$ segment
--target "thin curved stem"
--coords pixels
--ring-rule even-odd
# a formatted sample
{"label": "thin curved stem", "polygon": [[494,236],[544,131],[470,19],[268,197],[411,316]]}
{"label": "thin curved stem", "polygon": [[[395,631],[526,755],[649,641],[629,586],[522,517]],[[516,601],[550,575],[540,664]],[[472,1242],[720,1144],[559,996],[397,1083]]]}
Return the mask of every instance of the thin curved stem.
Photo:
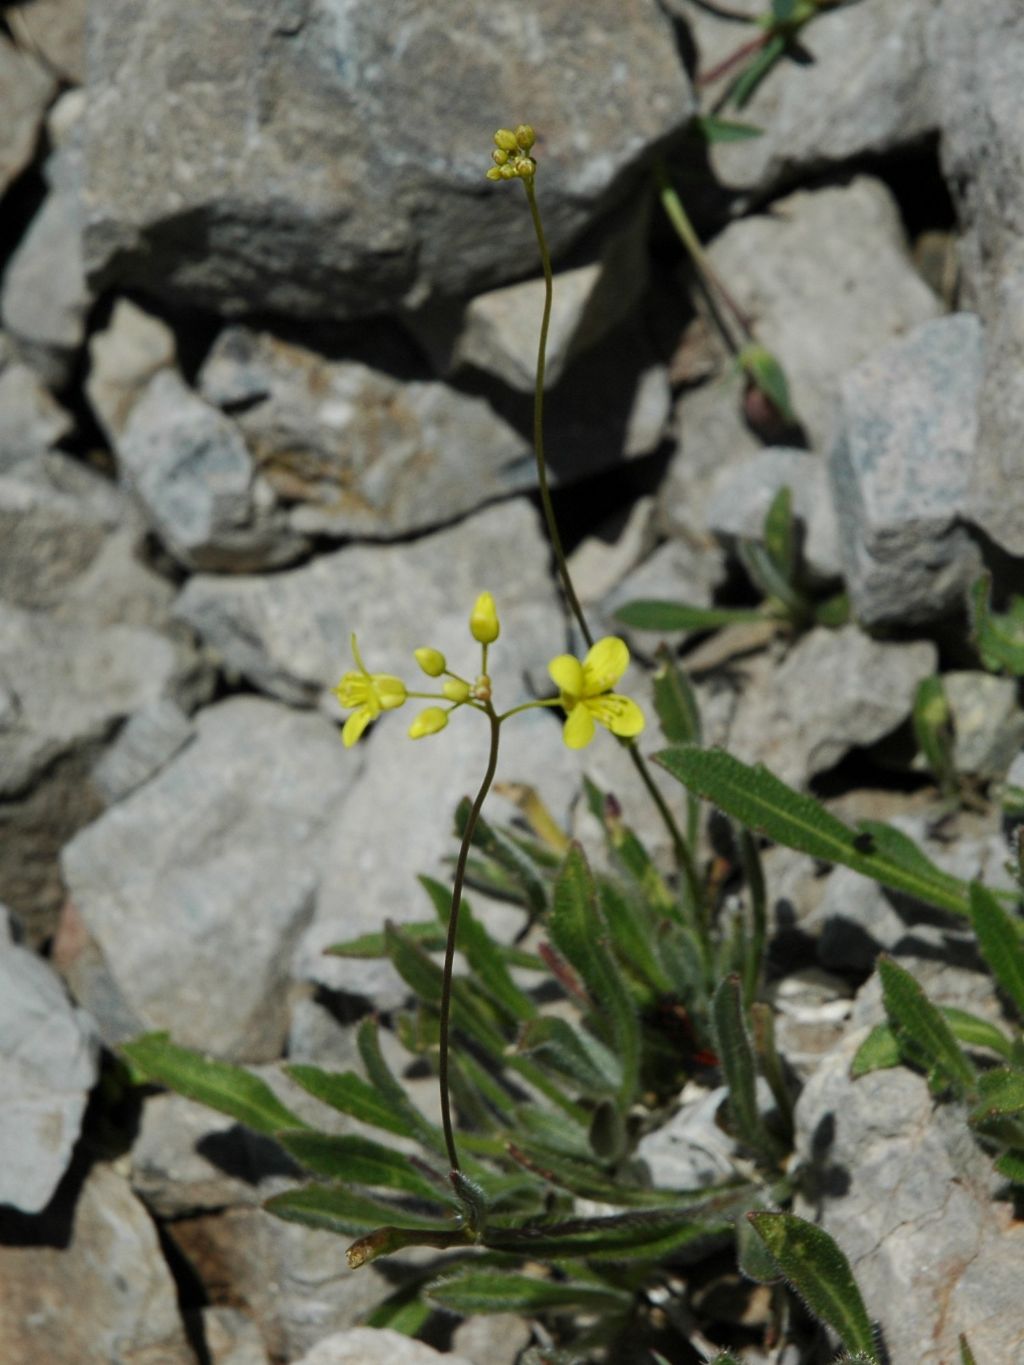
{"label": "thin curved stem", "polygon": [[588,647],[594,642],[572,582],[558,528],[550,495],[544,446],[543,415],[546,357],[546,350],[553,295],[553,271],[532,180],[523,180],[539,249],[545,284],[545,298],[538,347],[535,381],[533,436],[539,489],[549,538],[555,557],[564,594]]}
{"label": "thin curved stem", "polygon": [[456,1174],[460,1169],[451,1114],[449,1075],[450,1022],[454,957],[467,861],[472,839],[481,810],[496,772],[499,746],[500,721],[488,703],[487,713],[490,724],[490,751],[485,774],[468,816],[455,868],[440,1000],[439,1080],[442,1126],[451,1172]]}

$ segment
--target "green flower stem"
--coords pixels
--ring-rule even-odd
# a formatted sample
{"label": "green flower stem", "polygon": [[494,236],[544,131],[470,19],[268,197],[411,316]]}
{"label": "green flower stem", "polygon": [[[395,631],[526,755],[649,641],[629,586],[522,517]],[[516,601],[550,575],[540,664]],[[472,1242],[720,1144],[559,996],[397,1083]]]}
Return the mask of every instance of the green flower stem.
{"label": "green flower stem", "polygon": [[442,1126],[451,1171],[456,1174],[460,1169],[452,1122],[449,1086],[449,1040],[453,968],[461,901],[469,850],[478,819],[495,774],[498,760],[500,721],[488,703],[486,708],[491,730],[489,757],[485,775],[469,813],[457,860],[454,877],[440,1000],[439,1080]]}
{"label": "green flower stem", "polygon": [[[712,266],[677,192],[671,183],[664,162],[658,162],[656,173],[662,205],[666,214],[688,253],[714,305],[714,292],[718,295],[731,313],[747,342],[754,341],[751,323]],[[740,349],[726,327],[720,327],[732,353],[738,354]]]}
{"label": "green flower stem", "polygon": [[[543,433],[543,415],[546,350],[553,294],[553,269],[535,193],[533,177],[522,180],[526,194],[537,241],[545,282],[545,297],[537,353],[534,405],[534,447],[540,493],[549,538],[555,557],[564,594],[588,647],[593,645],[594,641],[573,584],[561,540],[549,491]],[[667,829],[680,867],[683,871],[695,907],[701,904],[700,885],[692,855],[679,826],[654,780],[643,757],[632,741],[620,740],[629,750],[631,758]],[[699,253],[702,248],[690,228]]]}
{"label": "green flower stem", "polygon": [[534,402],[534,446],[540,495],[549,538],[555,557],[564,594],[588,646],[592,646],[594,642],[571,579],[554,512],[548,482],[543,431],[543,415],[546,357],[546,350],[553,296],[553,271],[532,179],[524,179],[523,182],[538,244],[545,282],[545,296],[537,354]]}
{"label": "green flower stem", "polygon": [[501,723],[513,716],[529,709],[557,707],[561,705],[559,698],[548,698],[550,699],[534,700],[520,704],[502,713],[498,718]]}

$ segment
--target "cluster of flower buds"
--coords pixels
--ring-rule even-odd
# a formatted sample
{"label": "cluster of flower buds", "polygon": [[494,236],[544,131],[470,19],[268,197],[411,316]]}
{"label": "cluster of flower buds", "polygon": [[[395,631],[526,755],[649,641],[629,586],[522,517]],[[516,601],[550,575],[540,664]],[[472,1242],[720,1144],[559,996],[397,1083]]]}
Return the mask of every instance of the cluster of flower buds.
{"label": "cluster of flower buds", "polygon": [[515,130],[499,129],[494,135],[495,148],[491,155],[495,164],[486,172],[488,179],[496,181],[517,178],[532,182],[536,169],[536,162],[529,154],[535,142],[535,133],[530,125],[520,124]]}

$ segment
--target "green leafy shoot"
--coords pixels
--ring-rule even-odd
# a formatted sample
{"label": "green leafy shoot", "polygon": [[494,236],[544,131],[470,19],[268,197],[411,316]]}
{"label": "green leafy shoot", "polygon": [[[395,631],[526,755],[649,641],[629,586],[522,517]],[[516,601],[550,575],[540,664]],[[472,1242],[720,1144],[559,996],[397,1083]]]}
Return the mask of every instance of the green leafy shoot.
{"label": "green leafy shoot", "polygon": [[990,604],[991,574],[984,574],[975,581],[970,592],[970,605],[974,640],[983,665],[992,672],[1005,672],[1018,677],[1024,675],[1024,597],[1016,596],[1012,598],[1007,611],[1001,614],[993,612]]}
{"label": "green leafy shoot", "polygon": [[708,145],[744,141],[763,136],[763,129],[749,123],[725,119],[715,115],[697,116],[694,122],[695,130]]}
{"label": "green leafy shoot", "polygon": [[158,1083],[230,1117],[255,1132],[271,1136],[283,1129],[302,1129],[309,1126],[281,1102],[265,1082],[242,1067],[216,1060],[172,1043],[166,1033],[149,1033],[122,1045],[121,1051],[137,1078]]}
{"label": "green leafy shoot", "polygon": [[816,1317],[833,1328],[848,1351],[862,1354],[877,1365],[878,1359],[872,1326],[847,1258],[829,1234],[822,1228],[790,1214],[764,1211],[748,1213],[748,1217],[783,1276]]}
{"label": "green leafy shoot", "polygon": [[966,915],[968,908],[968,885],[934,867],[906,835],[881,824],[865,822],[855,831],[832,815],[815,798],[795,791],[762,765],[750,767],[722,750],[681,746],[661,751],[654,759],[689,789],[714,804],[748,828],[820,860],[844,865],[889,887],[956,914]]}
{"label": "green leafy shoot", "polygon": [[972,883],[970,891],[970,915],[980,950],[993,975],[1013,1004],[1020,1019],[1024,1019],[1024,944],[1018,924],[1003,908],[992,894],[979,884]]}
{"label": "green leafy shoot", "polygon": [[493,1313],[515,1313],[533,1315],[560,1308],[606,1312],[610,1309],[628,1310],[632,1297],[628,1292],[604,1283],[566,1279],[556,1280],[512,1272],[505,1268],[492,1270],[473,1267],[456,1271],[432,1282],[427,1291],[429,1301],[451,1312],[466,1315]]}
{"label": "green leafy shoot", "polygon": [[781,1156],[779,1144],[766,1129],[758,1108],[756,1091],[757,1067],[755,1055],[744,1015],[742,986],[738,975],[730,975],[720,983],[713,997],[712,1016],[716,1050],[729,1093],[728,1105],[736,1135],[748,1147],[772,1164]]}
{"label": "green leafy shoot", "polygon": [[705,607],[654,599],[639,599],[615,609],[614,618],[630,628],[666,633],[711,631],[726,626],[761,621],[766,617],[762,608]]}
{"label": "green leafy shoot", "polygon": [[750,343],[739,352],[736,363],[761,393],[769,400],[780,416],[789,425],[795,425],[798,419],[792,405],[788,382],[781,364],[773,353],[760,344]]}
{"label": "green leafy shoot", "polygon": [[953,757],[953,719],[941,677],[934,675],[922,680],[916,691],[912,714],[913,727],[919,750],[940,791],[947,796],[955,796],[959,787]]}
{"label": "green leafy shoot", "polygon": [[974,1093],[978,1079],[975,1068],[960,1047],[949,1024],[913,977],[887,954],[881,954],[878,959],[878,969],[886,1011],[890,1022],[899,1034],[905,1035],[920,1052],[928,1068],[963,1093]]}

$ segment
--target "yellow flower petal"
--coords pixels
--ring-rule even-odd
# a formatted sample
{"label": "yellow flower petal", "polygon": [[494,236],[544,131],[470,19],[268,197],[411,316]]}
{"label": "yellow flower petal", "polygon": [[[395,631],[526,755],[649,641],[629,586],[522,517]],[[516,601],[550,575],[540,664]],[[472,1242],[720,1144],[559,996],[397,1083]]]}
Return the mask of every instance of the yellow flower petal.
{"label": "yellow flower petal", "polygon": [[645,717],[639,705],[630,698],[618,694],[610,693],[595,698],[589,699],[582,703],[594,718],[616,735],[625,738],[631,738],[641,733],[645,727]]}
{"label": "yellow flower petal", "polygon": [[344,675],[334,691],[341,705],[346,708],[361,706],[366,700],[369,690],[368,679],[361,673],[349,672]]}
{"label": "yellow flower petal", "polygon": [[385,710],[394,709],[401,706],[407,698],[407,693],[405,685],[400,678],[390,675],[373,675],[372,679],[373,689],[380,707]]}
{"label": "yellow flower petal", "polygon": [[595,724],[594,719],[587,707],[582,704],[577,704],[569,713],[563,728],[563,741],[570,749],[581,749],[590,744],[595,732]]}
{"label": "yellow flower petal", "polygon": [[342,731],[342,739],[345,747],[352,747],[359,740],[371,719],[371,712],[365,708],[361,708],[348,717]]}
{"label": "yellow flower petal", "polygon": [[564,654],[551,660],[548,666],[549,676],[562,693],[572,697],[578,697],[582,694],[584,679],[583,669],[579,661],[572,655]]}
{"label": "yellow flower petal", "polygon": [[435,734],[446,727],[448,723],[448,713],[438,707],[429,707],[420,712],[411,725],[408,732],[410,738],[417,739]]}
{"label": "yellow flower petal", "polygon": [[589,650],[583,662],[582,670],[584,682],[583,695],[592,697],[608,691],[622,676],[628,667],[630,658],[628,648],[620,638],[609,636],[597,641]]}

